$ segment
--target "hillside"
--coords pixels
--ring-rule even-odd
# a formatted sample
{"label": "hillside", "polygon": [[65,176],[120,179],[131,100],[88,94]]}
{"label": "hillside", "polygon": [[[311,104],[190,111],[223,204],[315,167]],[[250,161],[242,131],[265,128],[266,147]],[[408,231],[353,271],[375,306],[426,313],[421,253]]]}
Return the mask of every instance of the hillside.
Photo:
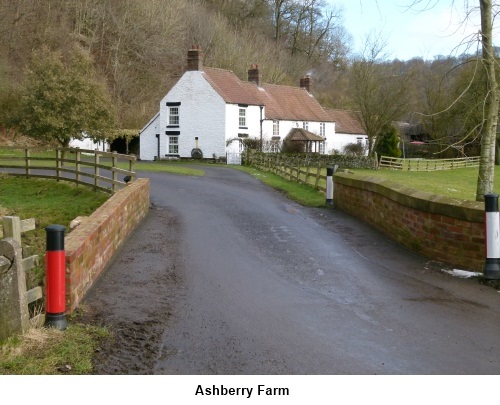
{"label": "hillside", "polygon": [[311,92],[325,108],[361,110],[365,131],[373,139],[382,129],[382,121],[387,125],[399,120],[410,123],[411,139],[431,141],[437,151],[449,149],[449,145],[476,145],[483,112],[482,107],[485,93],[484,78],[476,56],[443,57],[430,61],[419,59],[404,61],[384,59],[384,45],[376,35],[366,40],[366,55],[351,55],[350,38],[343,24],[341,8],[323,0],[86,0],[0,1],[0,128],[18,128],[22,115],[19,106],[28,65],[33,55],[43,49],[62,54],[63,61],[67,62],[76,48],[89,55],[97,83],[103,83],[117,117],[113,127],[139,129],[157,112],[159,101],[185,72],[187,51],[193,45],[200,45],[204,52],[204,65],[233,71],[240,79],[246,80],[250,64],[258,64],[265,83],[297,86],[300,78],[307,74],[312,78]]}
{"label": "hillside", "polygon": [[[91,0],[83,1],[63,0],[46,0],[42,2],[28,0],[17,2],[0,2],[0,91],[0,103],[4,107],[0,117],[16,105],[15,94],[24,77],[24,72],[32,51],[43,46],[66,54],[77,45],[91,53],[98,74],[106,81],[119,113],[120,128],[140,128],[151,116],[157,108],[157,103],[184,71],[187,51],[192,44],[201,45],[205,53],[205,65],[233,70],[240,78],[245,78],[248,67],[253,63],[260,64],[264,82],[297,85],[298,79],[308,72],[317,71],[320,76],[315,92],[327,102],[335,99],[327,93],[333,79],[347,65],[348,39],[340,22],[341,14],[337,10],[328,8],[324,1],[299,2],[290,0],[279,2],[264,0],[171,0],[167,2],[154,0]],[[294,23],[300,12],[302,23]],[[278,2],[283,9],[276,9]]]}

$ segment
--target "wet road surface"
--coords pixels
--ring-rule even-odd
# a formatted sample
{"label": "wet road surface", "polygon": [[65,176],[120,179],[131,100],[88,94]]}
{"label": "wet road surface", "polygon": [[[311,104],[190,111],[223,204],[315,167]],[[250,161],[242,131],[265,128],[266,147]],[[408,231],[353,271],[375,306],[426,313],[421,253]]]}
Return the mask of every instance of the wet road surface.
{"label": "wet road surface", "polygon": [[[182,280],[153,370],[157,374],[498,374],[500,370],[500,293],[471,279],[457,279],[441,272],[442,266],[404,250],[363,224],[334,209],[303,208],[245,173],[220,167],[207,167],[205,177],[188,177],[155,173],[146,173],[151,180],[151,202],[176,218],[176,241],[179,245],[177,273]],[[144,238],[148,230],[142,229]]]}
{"label": "wet road surface", "polygon": [[94,357],[94,373],[99,374],[266,374],[338,374],[500,374],[500,292],[473,279],[460,279],[441,272],[445,266],[418,256],[396,245],[366,225],[335,209],[302,207],[243,172],[227,168],[208,166],[204,177],[192,177],[155,173],[138,173],[151,179],[151,208],[146,218],[126,242],[82,302],[80,311],[83,322],[107,325],[114,339],[104,341]]}

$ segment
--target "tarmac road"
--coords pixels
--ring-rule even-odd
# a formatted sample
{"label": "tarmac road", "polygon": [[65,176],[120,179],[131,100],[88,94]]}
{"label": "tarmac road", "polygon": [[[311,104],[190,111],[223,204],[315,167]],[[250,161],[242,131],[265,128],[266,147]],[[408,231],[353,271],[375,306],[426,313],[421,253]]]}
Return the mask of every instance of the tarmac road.
{"label": "tarmac road", "polygon": [[[147,221],[141,225],[124,250],[133,249],[128,257],[111,265],[88,301],[107,310],[110,320],[115,302],[109,280],[138,288],[150,274],[157,276],[169,266],[168,276],[156,279],[141,310],[130,297],[128,305],[154,323],[158,338],[156,343],[148,337],[152,353],[145,368],[137,367],[135,372],[161,374],[500,374],[500,293],[472,279],[460,279],[441,272],[444,267],[405,250],[364,224],[333,208],[315,209],[302,207],[243,172],[222,167],[208,166],[204,177],[191,177],[154,173],[138,173],[151,179],[151,198],[154,208]],[[103,367],[101,373],[129,373],[135,371],[125,367],[112,369]],[[122,278],[119,273],[129,273],[132,258],[137,281]],[[115,366],[124,354],[115,353]],[[130,342],[130,331],[122,342]],[[158,212],[169,217],[156,219]],[[128,323],[138,325],[139,321],[135,319]]]}

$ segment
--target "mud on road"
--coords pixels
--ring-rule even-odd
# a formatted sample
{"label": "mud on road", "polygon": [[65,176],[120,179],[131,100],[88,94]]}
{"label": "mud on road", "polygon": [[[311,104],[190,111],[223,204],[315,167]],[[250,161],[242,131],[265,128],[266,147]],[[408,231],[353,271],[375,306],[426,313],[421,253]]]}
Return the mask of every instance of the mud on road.
{"label": "mud on road", "polygon": [[[103,273],[86,297],[78,310],[80,322],[95,325],[106,326],[111,333],[111,338],[103,340],[93,359],[94,374],[152,374],[154,365],[161,350],[163,332],[166,328],[172,313],[173,304],[182,294],[182,255],[180,251],[180,237],[182,233],[178,218],[165,208],[152,206],[147,216],[115,256],[112,262]],[[148,232],[147,239],[141,229],[147,228]]]}

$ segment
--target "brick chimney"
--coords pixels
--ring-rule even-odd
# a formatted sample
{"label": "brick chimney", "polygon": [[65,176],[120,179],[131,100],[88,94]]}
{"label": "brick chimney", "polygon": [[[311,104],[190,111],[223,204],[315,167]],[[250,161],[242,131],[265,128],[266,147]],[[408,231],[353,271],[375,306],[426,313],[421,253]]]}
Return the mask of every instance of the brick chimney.
{"label": "brick chimney", "polygon": [[248,71],[248,81],[253,83],[260,87],[261,77],[261,73],[260,75],[259,69],[257,64],[252,64],[249,70]]}
{"label": "brick chimney", "polygon": [[311,84],[311,78],[308,76],[306,76],[300,79],[300,88],[304,88],[306,91],[310,92]]}
{"label": "brick chimney", "polygon": [[188,50],[187,69],[189,71],[196,71],[203,70],[203,53],[200,46],[198,45],[193,45],[189,51]]}

